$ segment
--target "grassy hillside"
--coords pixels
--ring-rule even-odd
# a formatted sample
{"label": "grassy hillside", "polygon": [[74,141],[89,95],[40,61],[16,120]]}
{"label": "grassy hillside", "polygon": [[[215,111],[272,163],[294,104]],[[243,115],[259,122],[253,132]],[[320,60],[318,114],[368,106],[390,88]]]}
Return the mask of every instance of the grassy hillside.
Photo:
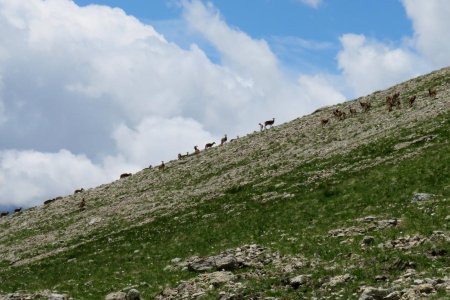
{"label": "grassy hillside", "polygon": [[[164,170],[143,170],[130,177],[0,219],[0,294],[22,291],[29,293],[48,290],[65,292],[76,299],[102,299],[108,293],[134,287],[140,291],[144,299],[179,299],[183,298],[218,299],[294,299],[305,298],[354,299],[390,295],[387,299],[450,298],[450,210],[450,69],[443,69],[374,94],[320,110],[312,114],[262,132],[255,132],[225,145],[179,161],[171,161]],[[388,112],[385,105],[385,97],[400,91],[401,108]],[[348,112],[350,107],[357,108],[357,114],[342,120],[333,117],[332,111],[337,108]],[[360,101],[372,103],[372,109],[364,114],[359,106]],[[406,100],[412,95],[418,96],[415,104],[410,108]],[[86,201],[86,209],[80,212],[78,205],[83,197]],[[436,89],[437,97],[428,97],[428,88]],[[321,120],[327,118],[329,123],[321,126]]]}

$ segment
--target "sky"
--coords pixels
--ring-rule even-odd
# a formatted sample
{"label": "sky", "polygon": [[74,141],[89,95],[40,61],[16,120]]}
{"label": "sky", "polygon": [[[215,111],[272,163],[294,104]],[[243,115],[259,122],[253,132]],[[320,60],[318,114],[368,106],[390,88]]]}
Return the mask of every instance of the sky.
{"label": "sky", "polygon": [[138,171],[148,166],[175,159],[178,153],[192,152],[194,144],[203,147],[207,142],[218,141],[225,133],[230,138],[247,134],[259,129],[258,123],[275,117],[277,125],[307,114],[318,108],[359,97],[450,64],[450,17],[450,1],[444,0],[228,0],[224,1],[214,0],[0,0],[0,209],[40,205],[45,200],[70,193],[79,188],[91,188],[117,179],[121,173]]}

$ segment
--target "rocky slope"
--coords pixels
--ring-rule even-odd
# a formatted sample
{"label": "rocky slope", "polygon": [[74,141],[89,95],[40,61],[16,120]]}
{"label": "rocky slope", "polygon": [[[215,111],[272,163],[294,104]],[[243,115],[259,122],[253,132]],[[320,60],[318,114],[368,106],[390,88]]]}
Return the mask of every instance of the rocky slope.
{"label": "rocky slope", "polygon": [[[72,195],[65,196],[50,203],[29,209],[0,219],[0,265],[4,272],[11,272],[58,256],[100,239],[117,236],[134,228],[141,228],[162,218],[178,218],[178,212],[189,211],[195,215],[195,208],[250,187],[255,191],[249,194],[254,202],[262,204],[280,199],[294,199],[297,195],[289,191],[289,186],[313,188],[339,174],[364,171],[383,165],[390,165],[419,156],[441,138],[434,132],[444,126],[450,109],[450,68],[446,68],[364,97],[333,106],[321,108],[312,114],[261,132],[254,132],[228,143],[186,158],[169,162],[164,169],[145,169],[129,177]],[[246,278],[247,282],[262,272],[265,277],[287,276],[282,285],[295,290],[300,286],[326,290],[351,280],[355,275],[342,274],[319,281],[311,279],[312,274],[303,274],[298,278],[283,268],[299,269],[295,265],[307,264],[312,269],[321,264],[318,260],[292,255],[283,255],[264,246],[248,245],[243,241],[241,247],[215,256],[214,261],[224,261],[225,268],[212,264],[200,280],[193,278],[176,287],[161,289],[160,299],[208,297],[210,286],[226,286],[220,294],[221,299],[230,299],[244,289],[239,279]],[[390,280],[395,284],[385,289],[361,287],[365,299],[399,299],[405,295],[431,294],[439,289],[448,289],[449,277],[423,278],[406,268],[405,272]],[[352,244],[358,235],[368,235],[361,241],[362,247],[370,247],[373,239],[369,233],[398,227],[402,220],[361,215],[354,226],[335,228],[328,231],[326,239],[346,238],[340,242]],[[449,241],[448,229],[442,228],[441,232],[427,237],[417,236],[406,236],[380,243],[379,248],[394,248],[407,249],[435,238],[445,243]],[[366,145],[376,145],[388,139],[392,143],[390,151],[374,157],[370,155],[371,149],[361,150]],[[275,178],[283,178],[305,166],[310,166],[302,171],[303,180],[292,184],[281,181],[272,186]],[[401,107],[390,112],[386,108],[386,97],[400,91]],[[184,261],[179,261],[175,261],[166,271],[185,267],[197,273],[191,266],[198,258],[188,258]],[[226,210],[238,215],[241,203],[227,205]],[[230,272],[236,269],[241,270],[248,260],[252,270],[235,274]],[[347,118],[337,118],[333,114],[336,109],[346,112]],[[362,111],[361,102],[368,102],[372,107],[366,112]],[[410,108],[407,100],[414,95],[418,98]],[[86,202],[86,208],[80,211],[79,204],[83,198]],[[437,95],[430,97],[428,88],[436,89]],[[337,157],[346,158],[350,154],[351,158],[335,162]],[[203,215],[198,217],[206,219],[214,216]],[[356,114],[350,114],[350,108],[356,109]],[[252,260],[254,256],[258,257],[257,263]],[[339,294],[329,294],[335,298]],[[324,119],[330,120],[322,125]],[[447,201],[444,197],[438,201]]]}

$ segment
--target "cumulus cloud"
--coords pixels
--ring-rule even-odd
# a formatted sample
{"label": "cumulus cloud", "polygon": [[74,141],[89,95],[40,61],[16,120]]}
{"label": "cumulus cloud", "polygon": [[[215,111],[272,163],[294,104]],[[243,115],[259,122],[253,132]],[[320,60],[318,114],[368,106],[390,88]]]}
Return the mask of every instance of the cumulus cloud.
{"label": "cumulus cloud", "polygon": [[414,42],[416,47],[422,55],[423,55],[432,63],[434,67],[442,67],[450,64],[450,58],[448,54],[450,50],[450,39],[448,38],[448,28],[450,28],[450,5],[449,1],[443,0],[419,1],[421,0],[402,0],[403,4],[406,10],[407,15],[412,21],[414,29]]}
{"label": "cumulus cloud", "polygon": [[129,171],[133,172],[148,165],[175,158],[178,152],[192,151],[192,147],[217,139],[225,133],[231,136],[252,131],[260,121],[274,116],[282,122],[306,113],[337,97],[338,91],[332,86],[319,96],[305,88],[318,80],[305,78],[298,80],[283,73],[278,60],[264,40],[256,40],[235,28],[231,28],[214,7],[197,0],[182,2],[184,22],[216,48],[221,58],[220,63],[213,63],[201,48],[194,44],[183,48],[167,40],[151,26],[143,23],[119,9],[96,5],[81,7],[69,0],[0,0],[0,111],[0,136],[1,169],[0,204],[21,203],[36,204],[36,198],[44,199],[56,194],[69,193],[81,186],[88,187],[114,179],[122,172]]}
{"label": "cumulus cloud", "polygon": [[410,37],[406,36],[401,42],[395,45],[367,38],[363,35],[349,33],[342,35],[340,39],[342,47],[337,56],[338,65],[347,84],[351,89],[354,96],[366,94],[392,85],[413,77],[450,64],[450,42],[447,30],[450,26],[450,20],[448,16],[450,12],[450,2],[443,0],[422,1],[418,0],[402,0],[405,10],[413,25],[414,35]]}
{"label": "cumulus cloud", "polygon": [[[276,115],[281,122],[288,120],[310,111],[319,105],[323,104],[322,99],[314,98],[313,102],[310,96],[293,78],[289,78],[282,70],[278,59],[265,40],[255,40],[237,28],[233,28],[228,25],[218,11],[211,5],[205,5],[199,1],[183,1],[184,17],[191,29],[205,37],[218,51],[221,56],[222,66],[235,77],[237,81],[243,88],[239,90],[241,102],[237,108],[243,113],[238,117],[242,120],[237,124],[257,124],[259,120]],[[337,89],[330,87],[333,93],[339,93]],[[245,131],[251,130],[252,127],[244,126]],[[268,111],[272,115],[267,115]]]}
{"label": "cumulus cloud", "polygon": [[73,189],[75,183],[85,187],[92,187],[112,178],[101,168],[95,165],[84,155],[75,155],[66,150],[61,150],[55,153],[44,153],[30,150],[24,151],[7,150],[5,151],[0,151],[0,179],[1,185],[0,192],[2,204],[6,204],[20,206],[27,206],[41,204],[46,197],[53,197],[65,194]]}
{"label": "cumulus cloud", "polygon": [[342,36],[340,40],[343,48],[339,53],[337,57],[339,67],[342,71],[348,86],[353,89],[354,93],[358,95],[366,94],[375,90],[382,89],[404,80],[421,74],[425,68],[424,64],[420,64],[421,58],[411,51],[405,48],[391,47],[385,44],[372,40],[367,39],[364,35],[347,34]]}
{"label": "cumulus cloud", "polygon": [[3,83],[1,75],[0,76],[0,126],[6,121],[6,117],[4,111],[4,104],[2,99],[2,95]]}
{"label": "cumulus cloud", "polygon": [[[184,11],[184,17],[193,30],[200,33],[218,49],[222,56],[223,64],[250,79],[251,84],[266,83],[266,81],[278,75],[278,60],[264,40],[254,40],[243,32],[229,27],[225,22],[218,11],[212,5],[206,6],[201,1],[183,1]],[[268,75],[268,71],[273,71],[275,74]]]}
{"label": "cumulus cloud", "polygon": [[337,104],[335,103],[343,102],[345,99],[344,95],[340,92],[338,86],[340,82],[339,78],[324,74],[319,74],[315,75],[303,75],[299,77],[298,81],[301,88],[305,93],[309,99],[309,101],[313,103],[320,99],[323,104],[328,105]]}
{"label": "cumulus cloud", "polygon": [[149,156],[154,164],[163,160],[166,161],[173,159],[179,153],[185,154],[187,152],[193,153],[193,148],[196,144],[200,149],[207,142],[219,139],[205,130],[201,124],[192,119],[185,119],[180,117],[169,119],[158,117],[144,119],[136,128],[130,128],[123,123],[115,129],[113,135],[121,155],[125,157],[128,162],[138,165],[142,165],[148,162]]}

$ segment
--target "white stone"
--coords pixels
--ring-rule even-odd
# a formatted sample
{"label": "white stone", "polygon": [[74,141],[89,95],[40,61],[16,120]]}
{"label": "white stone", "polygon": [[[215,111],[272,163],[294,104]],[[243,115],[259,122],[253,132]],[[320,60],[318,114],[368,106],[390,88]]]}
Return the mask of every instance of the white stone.
{"label": "white stone", "polygon": [[67,300],[67,295],[59,294],[55,293],[53,293],[48,296],[48,300]]}
{"label": "white stone", "polygon": [[105,300],[126,300],[126,293],[122,292],[116,292],[108,294],[105,298]]}

